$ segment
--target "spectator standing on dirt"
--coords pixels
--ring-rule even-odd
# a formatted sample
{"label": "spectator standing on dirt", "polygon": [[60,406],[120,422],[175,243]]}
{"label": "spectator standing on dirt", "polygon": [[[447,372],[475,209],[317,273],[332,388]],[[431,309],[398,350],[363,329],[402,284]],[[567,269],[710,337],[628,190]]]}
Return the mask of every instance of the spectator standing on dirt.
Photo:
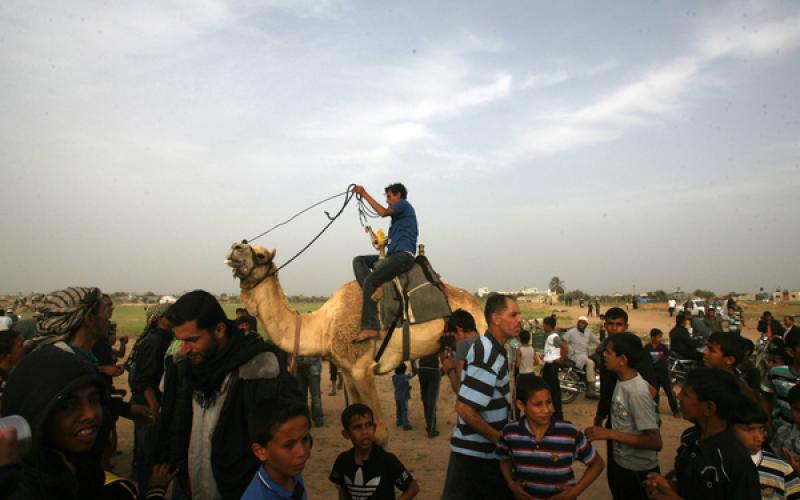
{"label": "spectator standing on dirt", "polygon": [[595,316],[598,317],[601,315],[601,311],[600,304],[599,300],[596,300],[595,303]]}
{"label": "spectator standing on dirt", "polygon": [[522,319],[519,306],[513,298],[500,294],[489,296],[485,308],[485,315],[489,330],[485,335],[478,337],[468,352],[465,362],[465,369],[456,404],[458,422],[451,436],[451,450],[442,499],[447,500],[482,500],[509,499],[513,497],[502,475],[495,452],[495,446],[509,417],[512,402],[509,387],[508,365],[504,345],[510,339],[519,336]]}
{"label": "spectator standing on dirt", "polygon": [[439,393],[441,377],[441,374],[438,351],[429,355],[421,357],[418,362],[418,373],[420,388],[420,395],[423,405],[427,436],[432,439],[440,434],[437,429],[436,414],[436,410]]}
{"label": "spectator standing on dirt", "polygon": [[724,331],[723,328],[721,319],[717,315],[717,311],[713,307],[709,307],[707,312],[704,318],[703,317],[703,322],[709,333],[712,333]]}
{"label": "spectator standing on dirt", "polygon": [[[603,361],[600,365],[600,388],[601,392],[593,425],[602,425],[609,416],[612,404],[612,397],[617,381],[617,375],[607,369]],[[605,328],[609,337],[598,347],[597,352],[601,353],[605,351],[606,346],[610,338],[619,333],[624,333],[628,331],[628,314],[619,307],[613,307],[606,310]],[[657,378],[650,356],[640,356],[635,366],[636,370],[649,385],[652,398],[656,396]],[[611,452],[608,457],[612,457]]]}
{"label": "spectator standing on dirt", "polygon": [[771,311],[765,311],[757,324],[757,330],[761,333],[767,335],[767,338],[770,339],[777,335],[781,335],[784,331],[784,329],[778,320],[773,317]]}
{"label": "spectator standing on dirt", "polygon": [[134,426],[134,460],[136,464],[137,480],[140,491],[147,491],[148,483],[155,461],[162,396],[160,385],[164,372],[164,362],[167,350],[173,339],[170,322],[164,315],[169,306],[168,304],[150,305],[145,311],[146,329],[132,350],[128,379],[131,390],[131,401],[138,404],[146,405],[156,418],[151,423],[137,422]]}
{"label": "spectator standing on dirt", "polygon": [[380,217],[391,217],[391,224],[389,230],[389,243],[386,249],[386,256],[379,267],[374,268],[378,260],[378,254],[358,256],[353,259],[353,267],[356,279],[363,290],[361,320],[361,330],[353,342],[361,342],[377,337],[380,324],[377,315],[377,304],[372,295],[386,282],[399,275],[408,271],[413,267],[417,246],[418,228],[415,210],[407,200],[407,190],[403,184],[395,183],[384,188],[388,207],[384,207],[368,194],[363,186],[358,185],[353,188],[353,192],[365,199]]}
{"label": "spectator standing on dirt", "polygon": [[168,458],[172,466],[178,468],[182,492],[190,498],[234,500],[240,498],[261,464],[251,452],[247,426],[247,415],[262,401],[268,400],[278,407],[303,402],[295,380],[287,371],[269,345],[257,336],[242,334],[228,318],[216,298],[206,291],[196,290],[184,295],[167,310],[166,317],[172,325],[175,338],[180,341],[180,352],[171,358],[166,369],[157,456]]}
{"label": "spectator standing on dirt", "polygon": [[470,313],[462,309],[458,309],[452,313],[446,324],[446,333],[454,335],[456,339],[456,349],[452,356],[445,356],[441,361],[442,365],[442,369],[450,382],[452,389],[456,394],[459,392],[464,365],[467,354],[472,345],[479,340],[479,336],[474,318]]}
{"label": "spectator standing on dirt", "polygon": [[673,298],[669,298],[667,302],[668,304],[668,310],[670,317],[673,317],[676,307],[677,304],[675,299]]}
{"label": "spectator standing on dirt", "polygon": [[790,332],[800,330],[800,327],[795,326],[795,321],[794,317],[790,315],[786,315],[783,319],[783,323],[784,329],[783,333],[780,337],[785,338]]}
{"label": "spectator standing on dirt", "polygon": [[593,353],[601,342],[595,337],[588,325],[588,317],[581,316],[578,320],[576,326],[565,333],[562,340],[568,345],[568,357],[579,369],[585,369],[587,386],[587,391],[586,396],[590,398],[597,398],[595,387],[595,362],[590,356],[590,351]]}
{"label": "spectator standing on dirt", "polygon": [[311,415],[314,427],[322,427],[324,423],[323,411],[321,393],[321,383],[322,361],[321,356],[303,356],[299,355],[295,357],[296,367],[296,373],[294,374],[304,401],[306,401],[310,394],[311,404]]}
{"label": "spectator standing on dirt", "polygon": [[593,315],[593,303],[591,302],[589,302],[588,306],[587,315],[588,317],[592,317]]}
{"label": "spectator standing on dirt", "polygon": [[678,404],[672,387],[671,376],[668,363],[669,355],[669,350],[663,343],[663,332],[659,329],[653,328],[650,333],[651,342],[644,346],[645,350],[651,358],[657,378],[655,387],[656,391],[655,399],[656,407],[658,410],[660,391],[662,388],[667,396],[671,412],[673,417],[680,417],[678,409]]}
{"label": "spectator standing on dirt", "polygon": [[562,405],[562,401],[560,385],[558,374],[561,367],[568,358],[569,349],[569,345],[563,341],[559,333],[556,329],[557,322],[555,317],[550,316],[543,319],[543,327],[546,337],[543,352],[543,359],[544,365],[542,371],[542,377],[550,387],[551,391],[551,397],[554,409],[553,419],[558,420],[564,420]]}

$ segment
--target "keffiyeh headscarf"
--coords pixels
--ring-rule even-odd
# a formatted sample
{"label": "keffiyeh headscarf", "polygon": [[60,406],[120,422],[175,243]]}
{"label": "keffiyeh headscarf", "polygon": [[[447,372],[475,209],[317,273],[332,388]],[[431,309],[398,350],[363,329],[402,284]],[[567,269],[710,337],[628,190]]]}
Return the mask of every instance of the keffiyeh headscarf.
{"label": "keffiyeh headscarf", "polygon": [[145,325],[145,330],[154,325],[166,312],[169,308],[171,304],[155,304],[147,307],[145,311],[146,321]]}
{"label": "keffiyeh headscarf", "polygon": [[102,293],[99,288],[91,287],[70,287],[48,295],[39,311],[41,315],[37,318],[38,327],[49,334],[58,335],[67,334],[82,323],[87,313],[93,309],[102,298]]}

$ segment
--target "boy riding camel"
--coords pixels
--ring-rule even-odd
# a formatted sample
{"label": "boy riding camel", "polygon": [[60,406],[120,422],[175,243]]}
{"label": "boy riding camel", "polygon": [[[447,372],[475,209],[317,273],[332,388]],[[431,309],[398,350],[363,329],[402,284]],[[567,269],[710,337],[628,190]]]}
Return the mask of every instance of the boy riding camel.
{"label": "boy riding camel", "polygon": [[381,326],[378,320],[376,300],[373,296],[382,284],[401,274],[410,270],[414,264],[418,233],[417,221],[414,209],[407,199],[407,190],[400,182],[385,187],[386,202],[389,207],[384,207],[368,194],[362,185],[356,185],[352,191],[364,198],[380,217],[391,217],[391,225],[389,231],[389,242],[386,256],[379,266],[375,267],[378,261],[378,255],[366,255],[354,257],[353,266],[356,279],[362,288],[363,292],[361,323],[361,330],[352,342],[362,342],[376,337]]}

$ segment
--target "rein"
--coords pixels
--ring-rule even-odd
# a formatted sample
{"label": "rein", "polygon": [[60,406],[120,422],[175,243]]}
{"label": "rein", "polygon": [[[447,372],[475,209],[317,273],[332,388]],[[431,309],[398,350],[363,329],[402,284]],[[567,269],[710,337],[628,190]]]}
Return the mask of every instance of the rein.
{"label": "rein", "polygon": [[[265,278],[272,276],[292,262],[314,244],[342,213],[347,206],[354,197],[357,199],[358,205],[359,221],[363,227],[366,223],[368,218],[377,218],[378,214],[365,204],[361,196],[355,194],[352,190],[356,184],[350,184],[345,192],[339,193],[324,199],[302,210],[288,219],[272,227],[249,240],[245,239],[241,241],[244,244],[248,244],[276,229],[291,222],[299,216],[311,209],[316,207],[326,202],[341,196],[345,196],[345,200],[340,208],[332,217],[328,211],[323,211],[330,221],[299,251],[289,259],[281,265],[270,271],[262,278],[258,282],[247,288],[253,288]],[[244,277],[249,277],[253,269]],[[251,247],[252,256],[255,257],[255,254]]]}

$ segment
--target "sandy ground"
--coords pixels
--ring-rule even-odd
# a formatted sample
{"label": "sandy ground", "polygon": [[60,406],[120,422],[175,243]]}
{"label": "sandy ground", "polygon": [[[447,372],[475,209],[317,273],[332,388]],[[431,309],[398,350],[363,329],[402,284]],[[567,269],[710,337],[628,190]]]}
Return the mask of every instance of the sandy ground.
{"label": "sandy ground", "polygon": [[[456,421],[454,393],[444,379],[441,387],[437,412],[438,428],[442,435],[432,439],[427,438],[418,383],[412,380],[412,399],[410,403],[410,420],[413,430],[405,431],[395,428],[390,429],[389,450],[397,455],[420,484],[419,499],[438,499],[441,493],[449,454],[449,435]],[[314,447],[304,473],[309,499],[336,499],[336,489],[327,479],[336,455],[350,447],[350,442],[342,437],[339,417],[344,407],[344,396],[340,390],[336,396],[327,396],[329,388],[327,362],[323,375],[323,404],[325,423],[323,427],[313,429]],[[665,398],[662,393],[661,404],[663,450],[659,454],[662,471],[671,470],[680,434],[690,425],[687,421],[672,417]],[[667,333],[673,324],[665,310],[629,310],[631,330],[644,336],[655,326]],[[132,423],[121,419],[118,425],[120,448],[125,453],[112,459],[117,472],[130,477],[132,441]],[[581,395],[574,403],[565,406],[564,412],[567,419],[581,428],[591,425],[597,401],[584,399]],[[394,410],[393,391],[390,376],[377,377],[382,407],[388,423],[394,423]],[[610,499],[605,473],[580,497],[588,499]],[[752,321],[745,328],[744,334],[752,339],[758,338]],[[575,307],[565,309],[575,318],[584,313]],[[598,449],[605,459],[606,453],[605,443],[598,443]],[[580,463],[575,465],[576,474],[580,477],[584,469]],[[119,379],[117,386],[124,386],[126,381]],[[590,324],[594,327],[597,323],[593,318]]]}

